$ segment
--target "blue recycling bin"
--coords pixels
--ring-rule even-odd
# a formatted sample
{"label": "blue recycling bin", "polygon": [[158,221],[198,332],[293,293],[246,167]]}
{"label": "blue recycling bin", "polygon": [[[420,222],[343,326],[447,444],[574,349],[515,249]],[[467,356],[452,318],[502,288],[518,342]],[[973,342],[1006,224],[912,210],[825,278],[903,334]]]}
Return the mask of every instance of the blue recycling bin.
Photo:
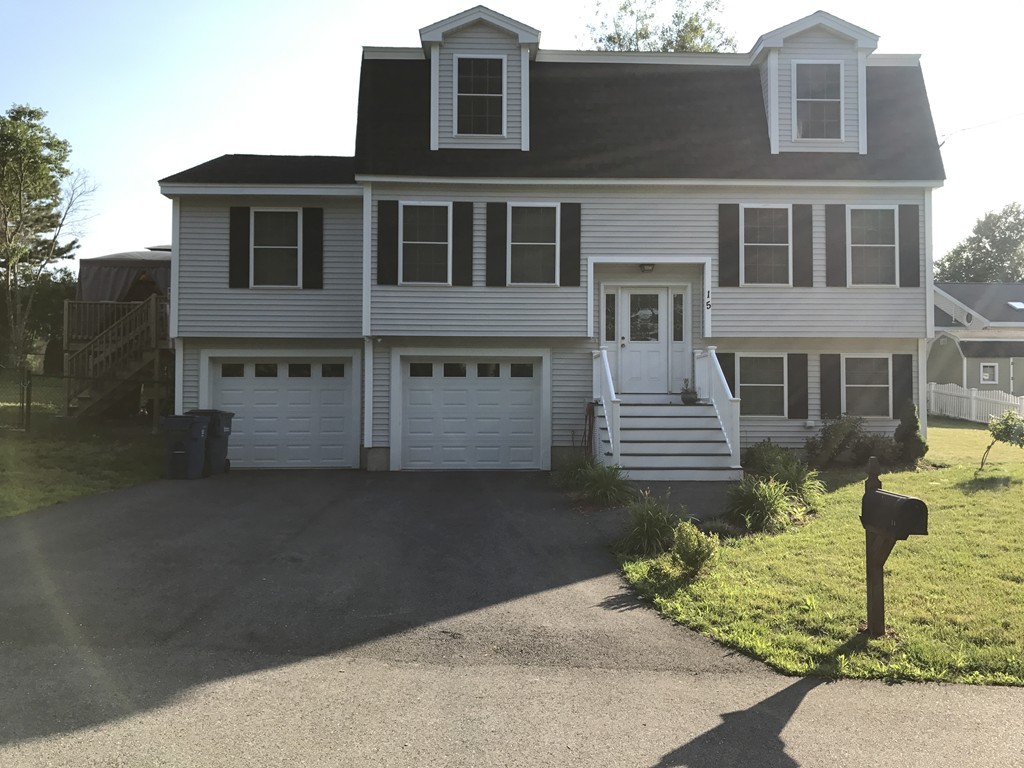
{"label": "blue recycling bin", "polygon": [[189,414],[166,416],[160,422],[165,435],[166,457],[166,475],[168,479],[200,479],[203,475],[209,419],[206,415]]}
{"label": "blue recycling bin", "polygon": [[229,439],[231,432],[231,424],[234,413],[216,409],[192,409],[187,414],[205,417],[209,419],[209,423],[206,439],[204,468],[203,472],[204,476],[226,473],[230,470],[230,462],[227,456]]}

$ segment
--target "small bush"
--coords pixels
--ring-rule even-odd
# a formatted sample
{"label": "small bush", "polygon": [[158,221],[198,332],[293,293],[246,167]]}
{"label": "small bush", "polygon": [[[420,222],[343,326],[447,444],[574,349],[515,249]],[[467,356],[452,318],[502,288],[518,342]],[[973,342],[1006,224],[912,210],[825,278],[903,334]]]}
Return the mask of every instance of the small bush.
{"label": "small bush", "polygon": [[719,544],[717,536],[703,533],[691,521],[679,521],[673,530],[672,552],[687,576],[694,579],[717,559]]}
{"label": "small bush", "polygon": [[864,433],[850,450],[850,464],[857,466],[865,465],[871,456],[875,456],[883,466],[894,466],[906,463],[901,456],[901,449],[894,439],[885,435],[874,433]]}
{"label": "small bush", "polygon": [[989,421],[988,428],[993,440],[986,449],[981,460],[979,471],[983,470],[991,448],[999,441],[1014,446],[1024,448],[1024,418],[1012,410],[1006,410],[1001,417],[992,417]]}
{"label": "small bush", "polygon": [[920,459],[924,457],[928,450],[928,445],[920,433],[920,425],[917,408],[912,401],[907,401],[900,413],[900,422],[895,431],[894,440],[898,448],[898,457],[904,464],[914,464]]}
{"label": "small bush", "polygon": [[663,503],[650,495],[650,491],[643,491],[640,496],[629,505],[630,517],[629,527],[626,534],[620,542],[619,548],[626,556],[654,557],[668,551],[673,546],[673,528],[676,518],[670,514]]}
{"label": "small bush", "polygon": [[551,477],[552,482],[559,488],[569,492],[575,492],[582,487],[586,477],[596,463],[595,459],[590,454],[582,453],[572,460],[563,464],[553,471]]}
{"label": "small bush", "polygon": [[774,475],[779,467],[798,460],[791,451],[769,440],[765,440],[749,447],[742,454],[741,464],[746,472],[762,477],[768,477]]}
{"label": "small bush", "polygon": [[853,449],[864,437],[863,419],[852,416],[844,416],[838,419],[827,419],[816,437],[811,438],[806,442],[805,451],[808,463],[815,468],[823,469],[835,464],[853,464]]}
{"label": "small bush", "polygon": [[730,521],[750,532],[778,533],[784,530],[802,516],[803,510],[800,504],[791,494],[787,485],[773,478],[764,478],[748,475],[743,478],[737,486],[730,490],[727,500],[727,516]]}
{"label": "small bush", "polygon": [[647,561],[647,570],[646,579],[655,590],[660,593],[673,593],[689,579],[689,574],[677,558],[671,553],[667,552]]}
{"label": "small bush", "polygon": [[555,485],[569,493],[577,501],[603,506],[621,506],[636,498],[636,493],[632,484],[624,477],[620,468],[616,466],[606,466],[599,464],[591,457],[586,455],[573,462],[567,463],[551,476]]}
{"label": "small bush", "polygon": [[763,441],[747,449],[744,453],[742,465],[747,473],[764,479],[773,478],[786,485],[791,495],[802,502],[807,508],[815,508],[826,490],[818,478],[818,473],[797,457],[792,451],[767,441]]}

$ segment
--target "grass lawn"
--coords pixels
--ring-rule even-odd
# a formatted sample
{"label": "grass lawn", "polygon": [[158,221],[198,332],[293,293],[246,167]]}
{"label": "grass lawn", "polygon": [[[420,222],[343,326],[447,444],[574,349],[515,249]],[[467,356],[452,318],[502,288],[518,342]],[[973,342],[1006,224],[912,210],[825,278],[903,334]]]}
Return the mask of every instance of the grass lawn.
{"label": "grass lawn", "polygon": [[0,517],[16,515],[36,508],[103,491],[139,484],[162,476],[164,451],[162,436],[150,435],[148,425],[131,426],[115,425],[65,425],[45,427],[41,425],[30,433],[0,429]]}
{"label": "grass lawn", "polygon": [[666,615],[789,674],[1024,685],[1024,450],[997,443],[982,474],[975,472],[990,438],[985,426],[933,418],[929,432],[928,467],[881,476],[885,489],[922,498],[929,505],[929,535],[898,542],[886,565],[886,637],[871,640],[857,630],[866,619],[864,532],[859,519],[864,472],[828,473],[825,478],[830,490],[819,514],[802,527],[777,536],[755,536],[724,542],[718,562],[704,578],[670,593],[659,593],[655,580],[647,579],[650,561],[635,560],[622,563],[626,577]]}

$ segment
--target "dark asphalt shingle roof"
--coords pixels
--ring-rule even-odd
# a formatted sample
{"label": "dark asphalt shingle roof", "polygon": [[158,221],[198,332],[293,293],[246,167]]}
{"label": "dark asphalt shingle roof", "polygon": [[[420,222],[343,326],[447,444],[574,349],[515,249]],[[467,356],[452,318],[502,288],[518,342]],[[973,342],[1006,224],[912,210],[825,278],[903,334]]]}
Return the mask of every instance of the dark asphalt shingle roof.
{"label": "dark asphalt shingle roof", "polygon": [[350,157],[229,154],[214,159],[162,179],[160,183],[240,184],[354,184],[354,159]]}
{"label": "dark asphalt shingle roof", "polygon": [[945,292],[991,322],[1024,323],[1024,310],[1016,310],[1009,306],[1010,301],[1024,302],[1024,283],[937,283],[935,287]]}
{"label": "dark asphalt shingle roof", "polygon": [[1024,357],[1024,341],[960,341],[961,350],[965,356],[973,358],[983,358]]}
{"label": "dark asphalt shingle roof", "polygon": [[756,67],[534,62],[530,68],[531,150],[429,149],[429,61],[365,59],[362,66],[356,148],[356,174],[476,177],[712,179],[941,180],[944,174],[921,71],[919,67],[869,67],[867,71],[868,154],[809,152],[771,154],[760,77]]}

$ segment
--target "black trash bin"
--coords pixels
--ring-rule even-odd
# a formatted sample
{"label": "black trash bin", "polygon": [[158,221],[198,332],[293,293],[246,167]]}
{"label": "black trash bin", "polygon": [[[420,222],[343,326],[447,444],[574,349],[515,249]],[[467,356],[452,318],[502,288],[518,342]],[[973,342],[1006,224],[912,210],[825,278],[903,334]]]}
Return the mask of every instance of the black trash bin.
{"label": "black trash bin", "polygon": [[161,425],[165,434],[166,454],[166,475],[168,479],[200,479],[203,475],[209,419],[202,415],[170,415],[162,418]]}
{"label": "black trash bin", "polygon": [[192,409],[187,414],[206,417],[210,420],[206,439],[205,460],[203,472],[205,476],[229,472],[230,462],[227,456],[229,439],[231,432],[231,424],[234,413],[216,409]]}

